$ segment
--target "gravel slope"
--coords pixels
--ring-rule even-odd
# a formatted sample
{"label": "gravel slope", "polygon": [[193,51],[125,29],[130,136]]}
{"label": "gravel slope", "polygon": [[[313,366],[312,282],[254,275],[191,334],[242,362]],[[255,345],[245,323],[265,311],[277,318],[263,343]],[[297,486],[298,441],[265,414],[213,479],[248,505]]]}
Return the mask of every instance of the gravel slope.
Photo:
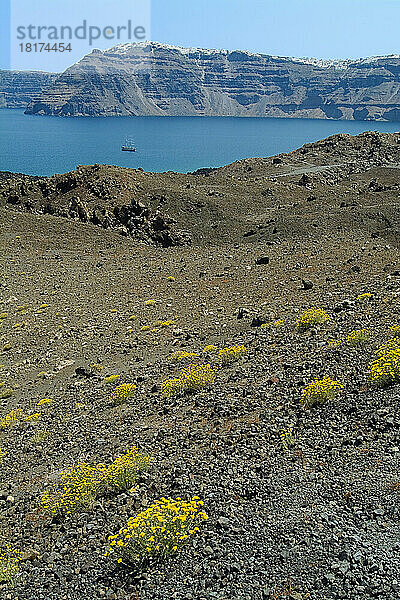
{"label": "gravel slope", "polygon": [[[284,598],[298,600],[371,599],[394,600],[400,596],[400,495],[399,385],[378,391],[368,379],[368,367],[378,346],[388,338],[389,325],[400,321],[399,247],[392,229],[393,242],[372,235],[354,220],[351,232],[300,236],[295,243],[280,236],[272,243],[266,239],[162,249],[140,244],[115,232],[49,215],[26,214],[7,207],[1,210],[1,312],[9,313],[0,330],[2,352],[0,378],[14,394],[2,400],[2,416],[19,405],[32,414],[41,398],[53,398],[53,404],[43,408],[41,421],[2,431],[0,445],[6,452],[2,462],[0,490],[0,539],[22,550],[21,576],[15,588],[0,587],[1,599],[91,600],[98,599],[258,600]],[[138,575],[104,558],[107,536],[119,529],[126,520],[162,496],[189,498],[196,494],[203,498],[209,518],[200,535],[179,555]],[[137,492],[104,497],[83,512],[60,521],[47,519],[36,510],[42,493],[50,488],[61,470],[80,460],[110,462],[134,443],[154,458],[151,469],[140,478]],[[245,343],[247,354],[240,360],[220,369],[214,387],[173,400],[162,397],[159,384],[181,368],[167,360],[174,350],[201,351],[208,343],[220,346]],[[336,399],[306,411],[298,404],[306,383],[326,375],[343,382],[344,390]],[[313,305],[322,306],[333,318],[329,324],[301,335],[294,329],[299,313]],[[138,386],[134,396],[124,405],[113,408],[107,399],[115,384],[106,384],[103,377],[114,374]],[[361,327],[371,328],[371,341],[361,349],[346,344],[348,332]],[[278,433],[291,426],[298,438],[286,452]],[[140,329],[159,320],[173,319],[175,324],[151,333]],[[253,318],[271,321],[284,319],[282,326],[251,327]],[[335,350],[324,349],[326,341],[339,338],[346,343]],[[104,365],[100,375],[89,369],[94,362]],[[373,297],[362,303],[355,298],[368,291]],[[256,264],[257,259],[268,256],[269,264]],[[302,279],[314,285],[305,291]],[[237,319],[240,307],[245,317]],[[17,307],[27,305],[25,314]]]}

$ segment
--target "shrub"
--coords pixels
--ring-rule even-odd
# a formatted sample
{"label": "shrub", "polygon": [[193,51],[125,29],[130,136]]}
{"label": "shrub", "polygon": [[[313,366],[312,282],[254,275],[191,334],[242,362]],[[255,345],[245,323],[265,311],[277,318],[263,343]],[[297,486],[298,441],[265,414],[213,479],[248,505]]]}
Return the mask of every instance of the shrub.
{"label": "shrub", "polygon": [[348,343],[352,346],[362,346],[368,343],[368,342],[370,338],[370,330],[368,329],[358,329],[360,330],[355,330],[350,333],[349,334],[347,338]]}
{"label": "shrub", "polygon": [[325,322],[332,319],[322,308],[313,307],[302,313],[302,314],[296,323],[298,331],[304,331],[309,329],[317,325]]}
{"label": "shrub", "polygon": [[109,399],[115,407],[116,406],[122,404],[131,397],[136,389],[136,385],[127,383],[125,383],[116,387],[111,394]]}
{"label": "shrub", "polygon": [[21,559],[21,555],[19,551],[10,547],[11,546],[7,546],[0,550],[0,582],[6,582],[11,587],[15,585],[19,570],[19,564]]}
{"label": "shrub", "polygon": [[336,340],[332,340],[328,341],[326,345],[324,346],[323,347],[324,350],[333,350],[338,348],[344,343],[340,340],[338,339]]}
{"label": "shrub", "polygon": [[285,321],[284,319],[279,319],[274,322],[274,326],[278,328],[284,325]]}
{"label": "shrub", "polygon": [[109,537],[110,546],[105,555],[114,557],[118,563],[134,564],[137,568],[152,560],[160,560],[181,550],[188,540],[199,531],[199,525],[209,517],[202,509],[204,503],[196,496],[187,503],[179,498],[175,500],[168,498],[163,498],[151,505],[148,509],[129,519],[125,527],[119,530],[117,534]]}
{"label": "shrub", "polygon": [[321,380],[316,380],[307,385],[302,392],[301,404],[307,409],[317,403],[323,403],[327,400],[333,399],[343,387],[342,384],[327,377],[326,377]]}
{"label": "shrub", "polygon": [[297,440],[297,435],[293,430],[293,428],[289,428],[288,430],[281,430],[280,435],[281,442],[283,447],[285,451],[288,451],[289,447],[295,444]]}
{"label": "shrub", "polygon": [[5,389],[0,391],[0,399],[6,399],[12,396],[14,392],[15,391],[11,388],[7,388]]}
{"label": "shrub", "polygon": [[5,429],[6,429],[15,425],[20,422],[21,422],[24,417],[24,414],[22,409],[18,408],[12,410],[4,417],[0,419],[0,430]]}
{"label": "shrub", "polygon": [[217,351],[218,351],[218,347],[212,344],[205,346],[204,349],[201,351],[204,353],[213,353]]}
{"label": "shrub", "polygon": [[195,358],[200,356],[197,353],[184,351],[179,350],[174,352],[170,355],[169,360],[174,361],[179,361],[186,358]]}
{"label": "shrub", "polygon": [[38,422],[41,418],[41,413],[33,413],[33,414],[26,416],[23,420],[24,422],[29,424],[32,423]]}
{"label": "shrub", "polygon": [[225,348],[221,349],[218,354],[219,358],[223,364],[227,364],[236,360],[237,360],[246,353],[247,349],[244,345],[236,345]]}
{"label": "shrub", "polygon": [[136,446],[132,446],[126,453],[119,457],[109,466],[100,463],[93,465],[83,463],[73,466],[62,472],[59,486],[53,494],[43,494],[40,505],[44,511],[53,516],[59,515],[61,516],[73,513],[90,504],[107,490],[117,491],[131,488],[140,471],[146,469],[150,461],[150,457],[138,452]]}
{"label": "shrub", "polygon": [[47,405],[53,403],[53,400],[48,398],[43,398],[38,402],[37,406]]}
{"label": "shrub", "polygon": [[107,469],[105,477],[107,487],[113,490],[128,490],[132,487],[140,472],[147,469],[151,460],[150,457],[139,452],[136,446],[132,446],[126,453],[116,458],[112,464]]}
{"label": "shrub", "polygon": [[173,396],[188,391],[194,391],[206,387],[214,382],[218,368],[218,366],[213,366],[209,364],[191,364],[182,370],[178,377],[166,380],[161,385],[161,389],[162,393],[169,396]]}
{"label": "shrub", "polygon": [[376,352],[378,358],[370,364],[370,377],[374,383],[381,387],[383,387],[400,381],[400,344],[394,339],[393,339],[380,346]]}
{"label": "shrub", "polygon": [[360,295],[356,298],[356,300],[361,302],[368,301],[372,296],[372,294],[370,293],[364,293]]}
{"label": "shrub", "polygon": [[175,324],[173,320],[168,320],[164,321],[160,320],[158,320],[154,323],[154,327],[158,327],[165,328]]}
{"label": "shrub", "polygon": [[390,332],[396,337],[400,337],[400,324],[395,324],[390,327]]}
{"label": "shrub", "polygon": [[379,347],[375,352],[375,354],[379,357],[383,357],[387,355],[391,351],[400,349],[400,341],[399,341],[395,339],[390,339]]}
{"label": "shrub", "polygon": [[119,375],[111,375],[104,378],[104,382],[109,383],[113,382],[119,379],[120,379],[121,376]]}

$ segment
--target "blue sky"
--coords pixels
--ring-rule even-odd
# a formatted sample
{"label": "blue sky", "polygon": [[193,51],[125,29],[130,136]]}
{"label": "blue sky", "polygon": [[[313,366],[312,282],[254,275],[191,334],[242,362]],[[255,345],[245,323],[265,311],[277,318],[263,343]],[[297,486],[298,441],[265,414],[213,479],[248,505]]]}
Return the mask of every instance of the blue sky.
{"label": "blue sky", "polygon": [[[135,19],[139,4],[151,3],[151,39],[177,45],[249,50],[269,54],[288,56],[311,56],[319,58],[352,58],[394,53],[400,53],[400,0],[177,0],[80,0],[0,0],[0,19],[2,30],[0,38],[1,68],[8,68],[10,64],[9,48],[10,44],[8,4],[12,3],[16,22],[27,24],[29,19],[37,24],[59,23],[77,25],[84,19],[96,25],[123,23],[129,18]],[[13,30],[11,65],[15,68],[40,68],[44,70],[62,70],[90,50],[88,42],[74,42],[73,52],[64,55],[28,53],[23,54],[17,48],[19,42]],[[114,45],[112,41],[103,40],[91,46],[105,48]]]}

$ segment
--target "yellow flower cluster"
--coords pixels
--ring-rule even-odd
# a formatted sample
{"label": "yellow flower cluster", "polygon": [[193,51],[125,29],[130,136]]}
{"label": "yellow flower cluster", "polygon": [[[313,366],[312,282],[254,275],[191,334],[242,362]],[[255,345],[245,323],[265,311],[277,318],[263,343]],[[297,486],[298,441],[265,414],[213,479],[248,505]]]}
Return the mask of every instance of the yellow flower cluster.
{"label": "yellow flower cluster", "polygon": [[150,326],[145,325],[141,327],[140,330],[143,331],[148,331],[150,330]]}
{"label": "yellow flower cluster", "polygon": [[128,563],[138,565],[142,565],[150,560],[159,560],[180,550],[192,536],[199,532],[199,525],[209,517],[202,508],[204,503],[195,495],[191,501],[186,502],[179,498],[175,500],[168,498],[162,498],[143,512],[129,519],[125,527],[119,530],[117,534],[109,537],[110,546],[105,555],[114,557],[118,563]]}
{"label": "yellow flower cluster", "polygon": [[111,375],[104,378],[104,382],[109,383],[110,383],[119,379],[120,379],[120,375]]}
{"label": "yellow flower cluster", "polygon": [[22,409],[18,408],[12,410],[4,417],[0,419],[0,430],[5,429],[6,429],[15,425],[20,422],[21,422],[24,417],[24,414]]}
{"label": "yellow flower cluster", "polygon": [[303,390],[300,402],[306,409],[317,403],[324,403],[326,400],[333,399],[339,390],[343,388],[342,384],[327,377],[326,377],[321,380],[316,380],[307,385]]}
{"label": "yellow flower cluster", "polygon": [[151,299],[146,301],[143,303],[147,306],[150,306],[155,304],[155,300]]}
{"label": "yellow flower cluster", "polygon": [[336,349],[342,345],[344,343],[340,340],[339,339],[335,340],[331,340],[324,346],[323,347],[324,350],[331,350]]}
{"label": "yellow flower cluster", "polygon": [[51,399],[47,398],[43,398],[38,402],[37,406],[47,405],[52,403],[54,401]]}
{"label": "yellow flower cluster", "polygon": [[172,353],[169,358],[170,361],[179,361],[186,358],[195,358],[199,356],[197,353],[184,351],[179,350]]}
{"label": "yellow flower cluster", "polygon": [[132,396],[136,388],[135,384],[124,383],[116,387],[110,395],[109,399],[112,403],[115,406],[119,405],[123,403]]}
{"label": "yellow flower cluster", "polygon": [[296,441],[298,436],[297,435],[293,430],[293,428],[289,428],[288,430],[281,430],[280,435],[281,442],[283,447],[285,451],[288,451],[289,447],[289,446],[294,445]]}
{"label": "yellow flower cluster", "polygon": [[52,494],[43,494],[40,505],[43,510],[51,515],[63,515],[70,514],[91,503],[97,497],[101,495],[108,489],[115,491],[131,488],[139,472],[147,468],[150,461],[150,457],[138,452],[137,447],[133,445],[128,452],[119,457],[109,466],[100,463],[93,465],[82,463],[72,467],[61,473],[61,479],[58,489]]}
{"label": "yellow flower cluster", "polygon": [[395,324],[390,327],[390,332],[396,337],[400,337],[400,324]]}
{"label": "yellow flower cluster", "polygon": [[100,363],[92,363],[89,365],[92,370],[100,373],[104,368]]}
{"label": "yellow flower cluster", "polygon": [[394,339],[390,339],[379,347],[375,352],[375,354],[379,357],[383,357],[393,350],[396,350],[400,348],[400,343],[398,340]]}
{"label": "yellow flower cluster", "polygon": [[39,413],[34,413],[24,418],[24,422],[27,423],[33,423],[39,421],[41,418],[41,414]]}
{"label": "yellow flower cluster", "polygon": [[165,321],[158,321],[155,325],[163,328],[168,327],[174,325],[174,321],[172,320],[169,320]]}
{"label": "yellow flower cluster", "polygon": [[167,280],[173,282],[171,281],[175,281],[175,277],[173,276],[169,276],[168,275]]}
{"label": "yellow flower cluster", "polygon": [[364,293],[360,295],[356,298],[359,301],[365,301],[371,298],[372,296],[372,294],[370,293]]}
{"label": "yellow flower cluster", "polygon": [[161,389],[162,393],[169,396],[173,396],[188,391],[194,391],[206,387],[211,384],[214,383],[218,366],[207,364],[191,364],[182,370],[178,377],[166,380],[161,385]]}
{"label": "yellow flower cluster", "polygon": [[43,494],[40,504],[40,508],[51,515],[65,515],[73,513],[85,506],[89,505],[103,490],[102,486],[104,481],[104,476],[106,469],[105,465],[99,464],[94,466],[86,463],[81,463],[72,467],[62,473],[60,487],[54,494]]}
{"label": "yellow flower cluster", "polygon": [[[6,399],[12,396],[14,392],[15,391],[11,388],[7,388],[0,391],[0,399]],[[3,382],[3,386],[4,384],[6,382]],[[3,387],[2,385],[1,387]]]}
{"label": "yellow flower cluster", "polygon": [[347,339],[348,343],[352,346],[364,345],[369,341],[370,335],[370,330],[368,329],[359,329],[353,331],[349,333]]}
{"label": "yellow flower cluster", "polygon": [[381,387],[383,387],[400,381],[400,345],[393,338],[381,346],[376,352],[378,358],[370,364],[370,378]]}
{"label": "yellow flower cluster", "polygon": [[10,547],[11,546],[7,546],[0,550],[0,582],[6,582],[10,587],[15,585],[19,570],[19,564],[21,559],[21,555],[19,551]]}
{"label": "yellow flower cluster", "polygon": [[318,324],[324,323],[332,318],[322,309],[317,307],[313,307],[302,313],[302,314],[296,323],[298,330],[303,331],[307,330]]}
{"label": "yellow flower cluster", "polygon": [[278,328],[284,325],[285,321],[284,319],[279,319],[274,322],[274,326]]}
{"label": "yellow flower cluster", "polygon": [[139,473],[139,472],[147,469],[151,460],[150,456],[138,452],[137,446],[132,446],[126,453],[116,458],[112,464],[107,469],[105,477],[107,483],[107,487],[113,490],[127,490],[131,488]]}
{"label": "yellow flower cluster", "polygon": [[236,345],[228,347],[219,350],[218,354],[219,358],[223,364],[227,364],[236,360],[237,360],[245,354],[247,350],[244,345]]}
{"label": "yellow flower cluster", "polygon": [[204,353],[212,353],[217,351],[218,349],[218,347],[212,344],[205,346],[204,349],[201,351]]}

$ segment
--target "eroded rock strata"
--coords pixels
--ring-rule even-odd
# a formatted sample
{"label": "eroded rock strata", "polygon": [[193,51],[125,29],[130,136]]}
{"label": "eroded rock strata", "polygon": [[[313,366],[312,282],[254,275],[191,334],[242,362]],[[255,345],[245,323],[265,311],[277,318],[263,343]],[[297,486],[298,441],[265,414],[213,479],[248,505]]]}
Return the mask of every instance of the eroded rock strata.
{"label": "eroded rock strata", "polygon": [[375,57],[350,61],[323,61],[270,56],[242,51],[188,49],[150,42],[118,45],[106,51],[94,50],[64,72],[35,100],[31,101],[26,112],[32,114],[71,116],[125,116],[129,115],[178,116],[226,116],[281,117],[397,121],[400,116],[400,58],[396,56]]}

